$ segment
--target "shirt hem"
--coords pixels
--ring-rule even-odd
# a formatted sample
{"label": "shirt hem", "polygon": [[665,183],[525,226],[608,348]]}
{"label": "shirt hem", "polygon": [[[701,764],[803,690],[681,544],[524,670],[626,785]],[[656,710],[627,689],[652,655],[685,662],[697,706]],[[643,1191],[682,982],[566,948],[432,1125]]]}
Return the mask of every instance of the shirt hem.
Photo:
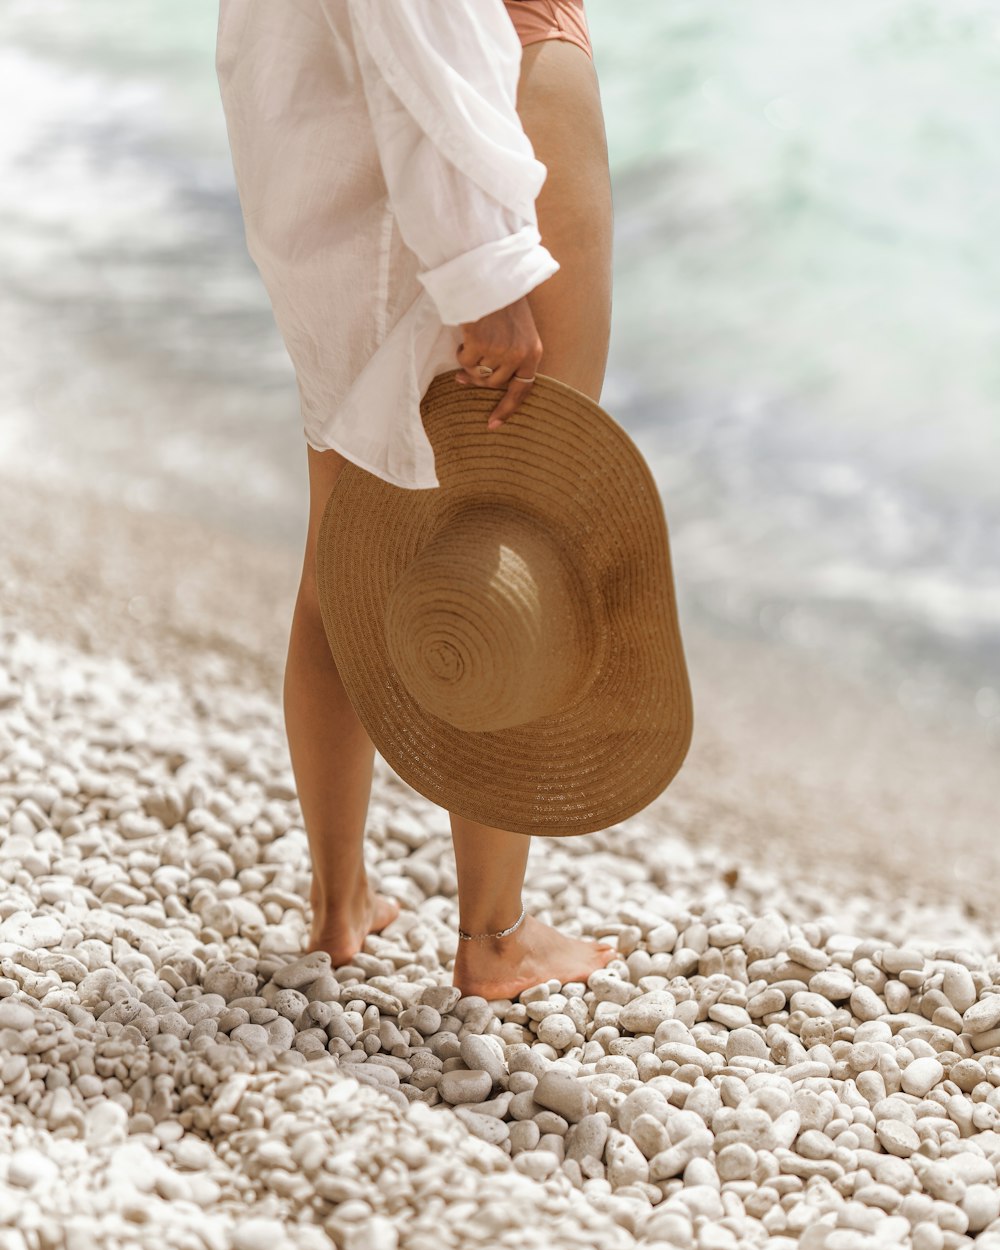
{"label": "shirt hem", "polygon": [[303,432],[307,445],[317,452],[331,450],[335,451],[357,467],[371,473],[375,476],[389,484],[406,489],[426,489],[437,488],[441,485],[436,477],[429,481],[415,481],[404,480],[392,475],[381,469],[362,460],[343,446],[328,438],[325,446],[318,446],[311,437],[307,429],[303,425]]}

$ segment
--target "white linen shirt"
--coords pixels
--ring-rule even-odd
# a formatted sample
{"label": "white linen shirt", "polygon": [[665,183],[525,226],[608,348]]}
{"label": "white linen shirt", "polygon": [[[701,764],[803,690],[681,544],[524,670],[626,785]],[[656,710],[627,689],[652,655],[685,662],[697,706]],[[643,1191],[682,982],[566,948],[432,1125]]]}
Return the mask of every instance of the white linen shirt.
{"label": "white linen shirt", "polygon": [[456,368],[462,325],[514,302],[560,268],[540,240],[534,203],[548,170],[536,157],[515,108],[522,46],[502,0],[220,0],[215,62],[249,253],[259,271],[296,376],[305,438],[317,450],[331,449],[388,482],[407,488],[437,487],[434,453],[421,421],[420,401],[435,374]]}

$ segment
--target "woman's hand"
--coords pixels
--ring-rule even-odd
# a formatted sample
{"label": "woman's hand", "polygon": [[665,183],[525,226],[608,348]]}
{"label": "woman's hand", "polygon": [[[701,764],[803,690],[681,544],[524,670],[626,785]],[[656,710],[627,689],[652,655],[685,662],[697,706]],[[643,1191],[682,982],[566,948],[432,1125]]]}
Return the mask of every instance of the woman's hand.
{"label": "woman's hand", "polygon": [[[460,367],[455,382],[505,390],[505,395],[489,414],[487,429],[498,429],[517,408],[531,389],[542,354],[542,346],[527,298],[523,297],[514,303],[484,316],[474,323],[462,323],[463,341],[455,353]],[[493,371],[488,377],[480,377],[477,366],[481,364],[490,366]]]}

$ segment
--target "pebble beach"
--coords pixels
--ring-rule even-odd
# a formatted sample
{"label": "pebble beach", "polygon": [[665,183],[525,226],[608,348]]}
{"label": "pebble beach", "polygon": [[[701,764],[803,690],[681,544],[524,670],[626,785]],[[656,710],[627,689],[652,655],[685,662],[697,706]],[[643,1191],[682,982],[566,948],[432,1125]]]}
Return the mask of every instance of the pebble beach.
{"label": "pebble beach", "polygon": [[696,707],[695,741],[682,772],[661,799],[628,821],[591,835],[533,840],[523,899],[528,912],[571,933],[614,942],[619,955],[584,983],[543,982],[511,1001],[464,997],[451,984],[458,910],[447,814],[405,785],[377,755],[365,850],[372,884],[401,901],[401,915],[342,968],[306,946],[311,865],[282,728],[281,673],[299,567],[286,551],[175,517],[131,511],[72,489],[8,479],[0,493],[0,882],[0,1250],[293,1250],[445,1250],[476,1246],[677,1250],[915,1250],[1000,1249],[1000,928],[995,921],[994,757],[985,746],[914,724],[808,659],[693,629],[685,637]]}

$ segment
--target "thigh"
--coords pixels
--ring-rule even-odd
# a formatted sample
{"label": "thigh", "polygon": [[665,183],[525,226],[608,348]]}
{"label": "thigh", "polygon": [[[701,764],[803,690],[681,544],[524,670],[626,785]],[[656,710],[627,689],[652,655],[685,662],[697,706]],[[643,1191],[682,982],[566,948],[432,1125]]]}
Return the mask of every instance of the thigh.
{"label": "thigh", "polygon": [[597,75],[593,61],[582,48],[564,39],[547,39],[523,46],[516,108],[537,157],[549,171],[535,204],[542,241],[560,265],[559,271],[527,295],[544,349],[539,371],[569,383],[595,400],[600,398],[607,361],[611,319],[613,211],[606,136]]}

